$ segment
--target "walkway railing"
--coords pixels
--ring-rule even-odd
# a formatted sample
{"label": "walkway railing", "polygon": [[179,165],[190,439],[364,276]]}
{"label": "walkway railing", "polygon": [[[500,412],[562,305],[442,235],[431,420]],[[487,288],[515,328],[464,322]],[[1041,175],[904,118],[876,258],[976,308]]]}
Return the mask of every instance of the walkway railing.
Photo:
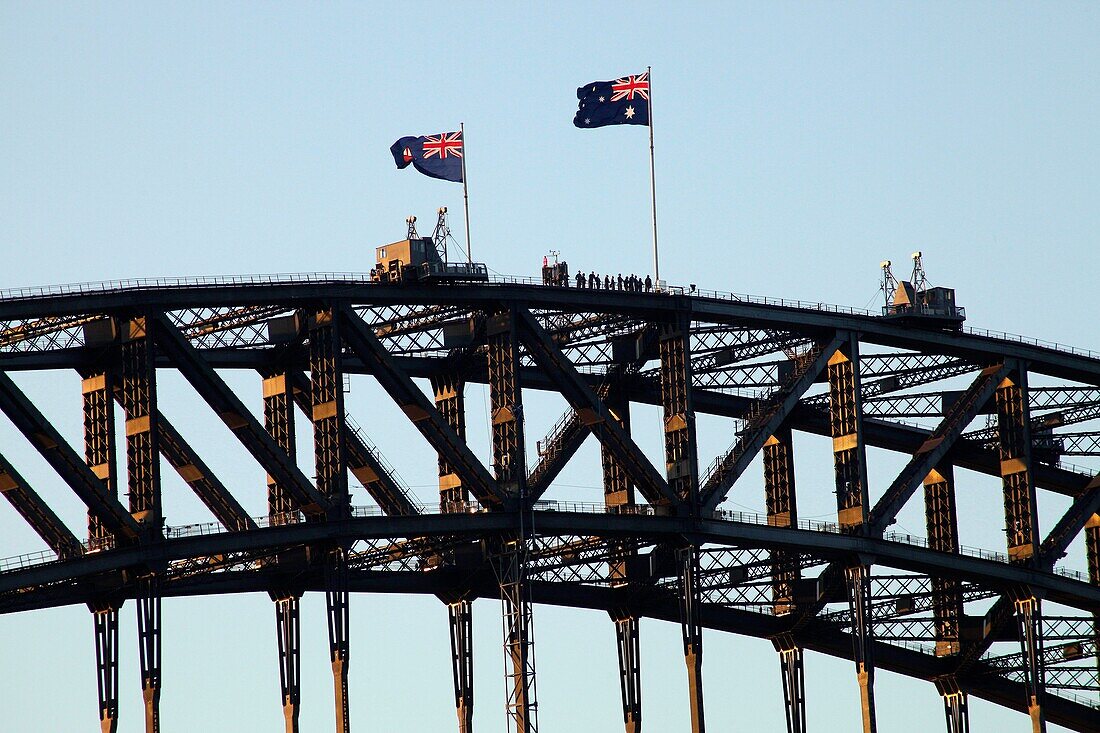
{"label": "walkway railing", "polygon": [[[660,509],[649,505],[610,508],[601,503],[541,500],[534,503],[535,511],[601,514],[622,514],[652,516],[660,514]],[[0,573],[18,570],[60,561],[57,554],[50,549],[0,559]],[[217,521],[165,528],[165,538],[170,540],[196,536],[223,534],[232,531]],[[717,510],[712,515],[713,519],[734,523],[779,526],[777,522],[765,514],[741,511]],[[270,517],[264,516],[253,518],[258,527],[280,526],[305,522],[305,515],[293,512]],[[837,523],[816,520],[800,519],[797,524],[798,530],[841,535],[841,527]],[[1010,558],[1004,553],[962,545],[959,554],[984,560],[1007,564]],[[886,532],[882,538],[887,541],[925,548],[929,548],[928,539],[906,533]],[[355,518],[387,516],[381,508],[375,505],[352,506],[351,515]],[[1084,572],[1055,566],[1052,572],[1060,576],[1087,583],[1089,579]],[[420,504],[421,515],[442,514],[439,504]],[[483,510],[476,501],[468,503],[468,513],[479,513]],[[92,554],[112,547],[90,547],[84,542],[85,553]]]}
{"label": "walkway railing", "polygon": [[[334,284],[351,285],[369,285],[374,283],[368,272],[315,272],[311,273],[292,273],[145,278],[133,278],[92,282],[0,289],[0,301],[43,298],[70,295],[98,294],[130,290],[220,287],[238,285]],[[672,295],[686,295],[702,298],[878,318],[878,313],[865,309],[822,302],[771,297],[668,285],[662,293]],[[976,336],[1019,343],[1090,358],[1100,358],[1100,352],[1002,331],[964,327],[961,332]],[[517,285],[547,287],[537,278],[494,274],[489,277],[489,285]],[[653,292],[631,293],[614,290],[623,295],[652,296]]]}

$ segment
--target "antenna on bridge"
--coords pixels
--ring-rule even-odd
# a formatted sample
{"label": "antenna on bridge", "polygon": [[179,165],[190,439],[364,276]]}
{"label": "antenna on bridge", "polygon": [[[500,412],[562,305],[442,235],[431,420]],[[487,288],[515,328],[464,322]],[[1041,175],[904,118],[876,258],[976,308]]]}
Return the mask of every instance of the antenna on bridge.
{"label": "antenna on bridge", "polygon": [[416,220],[416,215],[411,215],[406,218],[407,228],[407,234],[406,239],[412,240],[415,239],[420,239],[415,226]]}
{"label": "antenna on bridge", "polygon": [[923,264],[921,251],[912,252],[911,258],[913,259],[913,272],[910,280],[915,290],[919,293],[925,292],[928,288],[928,282],[926,273]]}
{"label": "antenna on bridge", "polygon": [[892,272],[891,267],[892,264],[890,260],[883,260],[880,264],[882,271],[882,281],[880,288],[884,295],[885,305],[888,309],[892,305],[898,285],[897,281]]}
{"label": "antenna on bridge", "polygon": [[444,263],[448,262],[448,256],[447,241],[451,234],[447,220],[447,206],[441,206],[438,210],[438,216],[436,225],[432,235],[432,239],[437,251],[441,256]]}

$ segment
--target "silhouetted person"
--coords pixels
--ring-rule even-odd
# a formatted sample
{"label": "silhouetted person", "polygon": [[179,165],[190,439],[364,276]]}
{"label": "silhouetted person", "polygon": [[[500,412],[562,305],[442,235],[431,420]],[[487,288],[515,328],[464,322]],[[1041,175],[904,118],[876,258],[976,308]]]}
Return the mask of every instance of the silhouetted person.
{"label": "silhouetted person", "polygon": [[620,272],[617,276],[617,289],[621,291],[624,285],[624,280]]}
{"label": "silhouetted person", "polygon": [[579,270],[576,274],[576,288],[585,288],[585,277]]}
{"label": "silhouetted person", "polygon": [[645,277],[644,283],[645,291],[650,292],[652,288],[652,281],[649,275]]}
{"label": "silhouetted person", "polygon": [[589,276],[589,287],[593,289],[599,289],[599,280],[596,274],[592,271]]}

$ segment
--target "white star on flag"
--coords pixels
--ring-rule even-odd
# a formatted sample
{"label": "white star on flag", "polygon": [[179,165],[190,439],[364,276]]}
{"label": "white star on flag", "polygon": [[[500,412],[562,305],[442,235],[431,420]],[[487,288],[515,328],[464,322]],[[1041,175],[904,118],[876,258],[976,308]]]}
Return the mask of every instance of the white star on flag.
{"label": "white star on flag", "polygon": [[628,119],[632,119],[635,113],[633,106],[628,106],[625,111],[625,115]]}

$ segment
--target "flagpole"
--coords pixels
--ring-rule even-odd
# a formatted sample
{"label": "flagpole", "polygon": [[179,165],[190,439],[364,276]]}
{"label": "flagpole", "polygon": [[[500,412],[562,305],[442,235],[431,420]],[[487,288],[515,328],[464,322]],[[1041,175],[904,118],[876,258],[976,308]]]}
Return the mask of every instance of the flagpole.
{"label": "flagpole", "polygon": [[464,129],[464,122],[460,124],[460,132],[463,140],[462,169],[465,220],[467,240],[467,258],[468,264],[472,262],[472,257],[469,216],[468,195],[466,168],[466,151]]}
{"label": "flagpole", "polygon": [[650,149],[651,199],[652,208],[653,240],[654,282],[654,288],[658,287],[660,281],[659,270],[658,245],[657,215],[655,185],[654,142],[652,105],[653,107],[653,92],[651,66],[647,66],[647,73],[649,81],[649,127]]}

